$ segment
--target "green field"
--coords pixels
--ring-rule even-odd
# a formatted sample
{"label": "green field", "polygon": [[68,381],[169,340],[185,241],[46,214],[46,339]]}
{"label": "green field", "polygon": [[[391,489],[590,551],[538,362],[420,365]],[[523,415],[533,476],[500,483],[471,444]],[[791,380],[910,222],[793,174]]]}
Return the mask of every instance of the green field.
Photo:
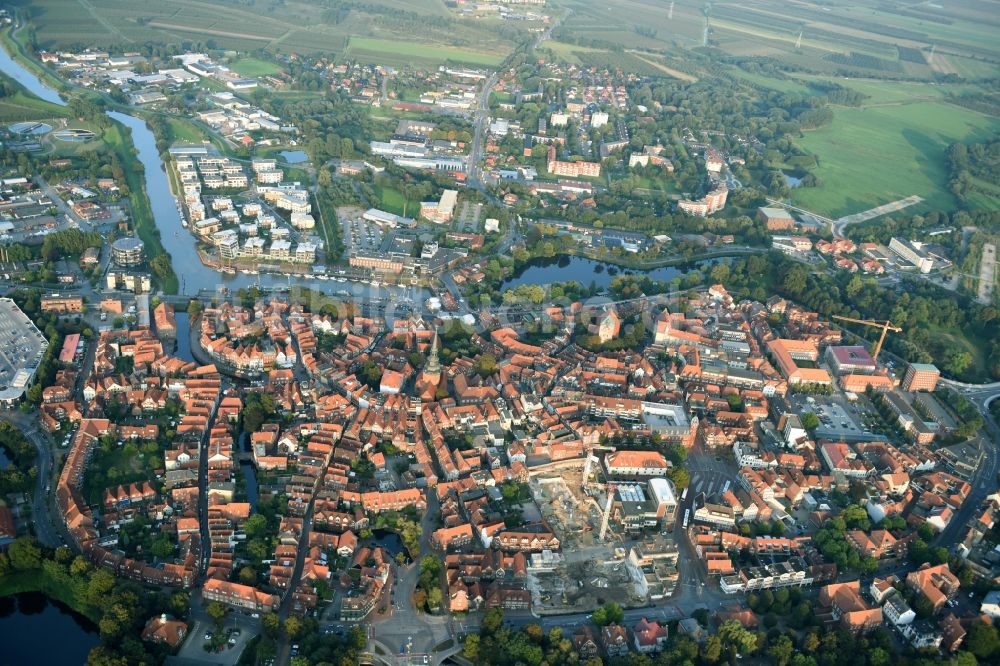
{"label": "green field", "polygon": [[409,60],[413,59],[429,62],[437,62],[451,60],[476,65],[494,66],[500,63],[504,56],[495,53],[443,46],[426,45],[414,42],[357,37],[351,37],[347,51],[349,56],[358,53],[374,57],[382,53],[380,62],[391,60],[394,55]]}
{"label": "green field", "polygon": [[[440,0],[375,0],[343,6],[299,0],[236,3],[225,0],[169,0],[159,3],[128,0],[104,0],[84,3],[73,0],[16,0],[15,4],[34,25],[36,45],[41,49],[58,49],[84,44],[93,47],[129,47],[149,43],[172,44],[195,50],[218,48],[242,51],[266,50],[277,53],[323,53],[342,56],[349,39],[357,37],[375,40],[368,45],[357,45],[354,56],[376,63],[406,65],[412,59],[422,66],[438,64],[449,59],[484,65],[498,63],[513,47],[512,35],[494,30],[495,22],[457,20]],[[248,58],[235,62],[234,69],[248,76],[260,76],[275,72],[267,60]]]}
{"label": "green field", "polygon": [[793,201],[804,208],[833,217],[854,213],[915,194],[925,198],[925,207],[946,210],[955,208],[954,197],[946,190],[947,168],[944,155],[949,144],[958,141],[983,141],[1000,130],[1000,120],[941,101],[929,100],[870,107],[834,109],[834,122],[828,127],[806,133],[799,146],[818,157],[819,165],[813,172],[823,181],[823,187],[793,189]]}
{"label": "green field", "polygon": [[[758,0],[752,3],[707,3],[700,0],[678,0],[668,3],[661,0],[567,0],[573,12],[556,32],[557,37],[592,47],[635,49],[671,53],[678,48],[711,47],[735,56],[766,56],[819,72],[853,71],[863,75],[875,72],[890,72],[923,79],[951,73],[970,79],[995,78],[1000,72],[1000,40],[996,40],[995,7],[991,2],[971,2],[954,5],[887,3],[876,0],[847,0],[835,3],[790,3],[783,0]],[[942,58],[939,63],[922,61],[933,45]],[[908,50],[910,56],[902,57],[896,45]]]}
{"label": "green field", "polygon": [[278,74],[282,71],[276,64],[268,61],[250,57],[243,57],[227,65],[242,76],[251,77],[255,77],[272,76]]}

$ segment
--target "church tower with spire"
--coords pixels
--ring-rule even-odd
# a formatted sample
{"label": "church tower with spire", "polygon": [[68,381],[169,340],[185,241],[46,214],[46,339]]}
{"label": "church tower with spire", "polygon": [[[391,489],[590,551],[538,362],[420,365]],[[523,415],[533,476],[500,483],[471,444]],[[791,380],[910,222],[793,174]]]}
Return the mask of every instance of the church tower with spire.
{"label": "church tower with spire", "polygon": [[424,373],[430,375],[436,375],[439,379],[441,372],[441,368],[439,356],[439,338],[438,333],[436,330],[432,343],[427,362],[424,369]]}
{"label": "church tower with spire", "polygon": [[417,389],[422,400],[432,401],[436,399],[436,394],[442,378],[442,369],[439,356],[439,337],[436,330],[426,363],[417,381]]}

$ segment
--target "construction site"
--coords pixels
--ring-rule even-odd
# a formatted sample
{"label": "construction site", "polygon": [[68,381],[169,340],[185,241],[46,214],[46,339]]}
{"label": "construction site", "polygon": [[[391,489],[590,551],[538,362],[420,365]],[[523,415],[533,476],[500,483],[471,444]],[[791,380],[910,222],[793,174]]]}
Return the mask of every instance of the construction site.
{"label": "construction site", "polygon": [[591,456],[586,460],[545,471],[531,477],[529,485],[532,495],[545,520],[552,528],[562,544],[564,554],[572,560],[578,552],[590,549],[605,550],[609,560],[614,548],[612,542],[617,541],[618,536],[607,522],[609,510],[607,486],[603,481],[603,474],[595,457]]}
{"label": "construction site", "polygon": [[570,562],[564,560],[553,568],[529,571],[528,586],[532,594],[534,612],[540,614],[556,614],[588,611],[606,603],[614,602],[624,607],[644,605],[647,601],[645,597],[638,594],[630,578],[624,561],[612,559],[608,560],[593,557],[587,560]]}
{"label": "construction site", "polygon": [[551,527],[562,544],[561,558],[529,572],[529,587],[533,596],[534,611],[541,614],[579,612],[610,602],[626,606],[642,605],[646,600],[635,591],[624,562],[627,551],[620,535],[609,522],[610,506],[607,486],[596,457],[590,456],[588,460],[565,465],[539,473],[531,478],[529,486],[544,519]]}

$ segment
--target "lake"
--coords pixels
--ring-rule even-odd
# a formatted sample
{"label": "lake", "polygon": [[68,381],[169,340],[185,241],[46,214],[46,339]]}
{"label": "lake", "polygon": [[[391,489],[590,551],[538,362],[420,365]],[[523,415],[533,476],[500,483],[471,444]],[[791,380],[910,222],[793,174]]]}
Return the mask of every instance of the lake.
{"label": "lake", "polygon": [[6,637],[0,655],[0,664],[6,665],[37,664],[84,664],[92,648],[101,643],[96,625],[59,602],[50,599],[39,593],[22,593],[17,595],[0,598],[0,636]]}
{"label": "lake", "polygon": [[719,260],[713,259],[682,266],[670,266],[643,271],[623,268],[603,262],[575,256],[561,255],[556,257],[532,260],[521,268],[510,278],[502,283],[501,291],[524,284],[535,285],[544,285],[559,282],[576,281],[586,287],[593,283],[602,288],[607,288],[615,277],[621,275],[647,276],[653,279],[669,281],[690,271],[712,264]]}
{"label": "lake", "polygon": [[290,164],[296,164],[308,161],[308,156],[305,151],[297,150],[286,150],[279,153],[284,160],[286,162]]}

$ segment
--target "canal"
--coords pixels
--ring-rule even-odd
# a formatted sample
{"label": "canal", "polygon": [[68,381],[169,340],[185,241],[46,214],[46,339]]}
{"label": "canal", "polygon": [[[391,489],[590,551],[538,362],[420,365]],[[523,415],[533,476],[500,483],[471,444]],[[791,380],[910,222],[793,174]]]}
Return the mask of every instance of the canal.
{"label": "canal", "polygon": [[0,598],[0,636],[6,637],[0,655],[0,664],[84,664],[92,648],[100,644],[98,629],[90,620],[76,613],[60,602],[54,601],[39,593],[23,593]]}
{"label": "canal", "polygon": [[[171,192],[164,164],[156,148],[155,138],[143,119],[117,111],[108,111],[109,116],[129,129],[137,157],[144,167],[144,184],[162,245],[171,256],[173,267],[179,278],[182,295],[197,295],[202,291],[215,291],[221,288],[235,289],[254,286],[269,288],[287,288],[294,285],[306,286],[323,293],[349,296],[365,301],[386,300],[389,304],[411,302],[417,305],[430,295],[426,289],[413,287],[375,286],[363,283],[327,281],[288,274],[224,274],[200,262],[196,239],[182,224],[177,200]],[[64,106],[65,102],[58,93],[18,62],[5,49],[0,49],[0,71],[14,79],[39,98]],[[299,158],[301,151],[294,151],[289,155],[293,159]]]}

